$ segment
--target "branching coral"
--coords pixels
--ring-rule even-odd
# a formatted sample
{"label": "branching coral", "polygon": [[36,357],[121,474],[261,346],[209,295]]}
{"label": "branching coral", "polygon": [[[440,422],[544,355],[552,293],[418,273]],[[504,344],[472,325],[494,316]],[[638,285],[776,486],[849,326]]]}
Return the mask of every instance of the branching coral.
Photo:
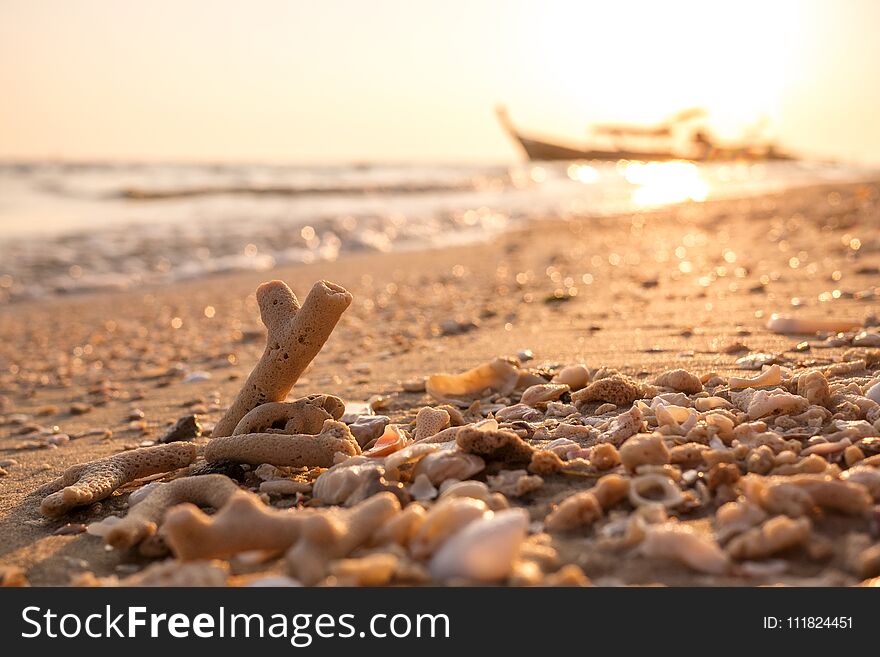
{"label": "branching coral", "polygon": [[62,476],[41,489],[37,493],[48,495],[43,499],[40,509],[43,515],[50,517],[58,517],[77,507],[105,499],[121,486],[137,479],[182,468],[193,462],[196,457],[196,446],[190,443],[175,442],[164,445],[143,448],[120,453],[107,458],[70,467]]}
{"label": "branching coral", "polygon": [[214,438],[231,435],[240,421],[250,411],[263,403],[283,401],[302,373],[324,345],[342,314],[352,302],[352,295],[339,285],[324,281],[315,283],[301,308],[291,289],[283,281],[275,280],[259,286],[256,294],[262,320],[268,331],[265,351],[227,412],[214,428]]}
{"label": "branching coral", "polygon": [[205,457],[208,462],[228,460],[255,465],[266,463],[278,466],[288,466],[299,467],[308,466],[329,467],[333,465],[335,454],[340,453],[351,456],[360,454],[360,447],[346,425],[334,420],[325,420],[321,432],[315,435],[301,434],[256,433],[227,436],[213,439],[205,448]]}

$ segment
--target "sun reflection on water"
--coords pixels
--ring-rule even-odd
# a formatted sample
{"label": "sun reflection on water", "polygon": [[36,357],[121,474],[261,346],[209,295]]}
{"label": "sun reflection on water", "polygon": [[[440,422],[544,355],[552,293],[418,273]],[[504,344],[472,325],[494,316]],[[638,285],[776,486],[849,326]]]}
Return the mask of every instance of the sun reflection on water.
{"label": "sun reflection on water", "polygon": [[646,162],[630,161],[619,166],[626,181],[636,187],[632,192],[632,202],[640,206],[650,206],[689,201],[705,201],[709,191],[707,182],[703,179],[698,168],[694,163],[682,161],[658,162]]}

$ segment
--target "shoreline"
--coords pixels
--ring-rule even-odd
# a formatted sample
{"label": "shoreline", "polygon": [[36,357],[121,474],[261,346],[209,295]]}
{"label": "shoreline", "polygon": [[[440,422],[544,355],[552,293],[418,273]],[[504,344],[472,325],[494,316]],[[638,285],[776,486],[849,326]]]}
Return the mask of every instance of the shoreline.
{"label": "shoreline", "polygon": [[[279,267],[265,272],[238,272],[120,292],[96,292],[0,305],[0,360],[17,369],[0,371],[0,458],[17,461],[0,480],[0,566],[22,566],[33,584],[67,584],[71,570],[123,575],[144,566],[145,560],[103,551],[97,538],[85,534],[53,535],[64,523],[40,519],[30,493],[67,467],[154,439],[180,416],[197,408],[207,425],[217,421],[263,349],[262,330],[253,293],[259,283],[275,277],[286,281],[302,300],[314,280],[329,279],[352,291],[354,301],[326,346],[290,396],[323,392],[354,402],[385,396],[383,411],[395,421],[408,421],[419,407],[432,403],[424,394],[403,392],[400,383],[441,372],[459,372],[497,356],[508,357],[528,348],[535,356],[526,366],[544,368],[581,362],[592,368],[613,367],[642,381],[679,366],[697,374],[744,375],[734,364],[739,356],[724,351],[732,342],[744,342],[750,353],[784,354],[790,360],[839,362],[848,346],[799,352],[793,348],[807,337],[775,335],[764,328],[771,312],[814,317],[847,317],[862,322],[877,308],[880,247],[869,232],[879,219],[877,182],[805,187],[776,194],[671,206],[654,212],[581,219],[546,219],[494,237],[485,243],[420,251],[350,254],[337,261]],[[677,566],[654,572],[629,558],[616,565],[606,556],[584,556],[584,536],[557,543],[563,562],[579,564],[598,583],[713,583]],[[841,567],[804,559],[783,576],[792,583],[854,583]],[[7,420],[23,412],[34,423],[72,437],[58,447],[36,447],[51,434],[30,439]],[[78,525],[122,510],[125,496],[115,496],[66,519]],[[566,483],[549,480],[543,492],[526,505],[535,518],[566,493]],[[111,429],[112,435],[73,436],[92,429]],[[88,412],[72,415],[73,404],[88,404]],[[848,526],[833,519],[827,530]]]}

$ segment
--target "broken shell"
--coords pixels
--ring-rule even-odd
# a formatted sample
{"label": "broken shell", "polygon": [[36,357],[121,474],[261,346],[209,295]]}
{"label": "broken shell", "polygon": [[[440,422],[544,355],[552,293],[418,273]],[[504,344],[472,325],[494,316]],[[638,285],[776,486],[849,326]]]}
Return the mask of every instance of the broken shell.
{"label": "broken shell", "polygon": [[480,500],[486,503],[491,510],[495,511],[508,508],[508,504],[504,496],[490,491],[486,483],[473,480],[469,480],[451,483],[447,482],[441,487],[442,491],[440,497],[441,500],[459,497],[467,497]]}
{"label": "broken shell", "polygon": [[509,574],[525,540],[528,524],[528,513],[522,509],[508,509],[483,518],[470,524],[446,542],[433,556],[429,565],[429,571],[434,578],[443,579],[458,577],[485,582],[504,580]]}
{"label": "broken shell", "polygon": [[400,469],[407,464],[414,463],[426,456],[443,448],[440,443],[414,443],[386,457],[384,464],[385,474],[388,479],[395,480],[400,479]]}
{"label": "broken shell", "polygon": [[407,444],[407,439],[400,428],[396,425],[390,423],[385,429],[383,435],[379,437],[374,445],[369,449],[363,452],[363,456],[374,458],[387,456],[404,448]]}
{"label": "broken shell", "polygon": [[423,521],[410,540],[409,544],[410,552],[415,559],[424,559],[430,556],[448,539],[467,525],[491,513],[486,503],[481,500],[469,497],[443,498],[429,510]]}
{"label": "broken shell", "polygon": [[[680,490],[670,478],[662,474],[656,473],[650,473],[635,477],[631,480],[629,488],[629,501],[636,507],[659,504],[668,508],[677,507],[683,500],[683,496]],[[647,493],[651,493],[650,498]]]}
{"label": "broken shell", "polygon": [[783,414],[789,414],[798,413],[806,410],[809,405],[808,401],[802,397],[778,388],[770,391],[764,390],[758,390],[750,397],[746,411],[752,421],[774,413]]}
{"label": "broken shell", "polygon": [[730,377],[728,381],[728,385],[731,390],[738,389],[750,388],[778,385],[782,382],[782,372],[779,365],[773,365],[757,376],[749,378]]}
{"label": "broken shell", "polygon": [[425,456],[420,460],[413,471],[414,477],[426,476],[431,483],[436,485],[448,479],[466,480],[481,471],[485,468],[485,461],[477,455],[465,453],[457,449],[441,449]]}
{"label": "broken shell", "polygon": [[544,482],[540,476],[534,475],[529,475],[526,470],[504,470],[496,475],[490,475],[487,480],[492,491],[499,492],[508,497],[521,497],[530,493],[540,488]]}
{"label": "broken shell", "polygon": [[729,560],[726,554],[711,536],[699,533],[686,524],[675,521],[668,521],[660,525],[651,525],[647,527],[640,549],[647,556],[674,559],[697,571],[717,575],[726,572],[729,567]]}
{"label": "broken shell", "polygon": [[579,364],[565,367],[555,376],[551,379],[551,383],[566,384],[573,391],[579,390],[587,385],[590,380],[590,376],[589,371],[585,365]]}
{"label": "broken shell", "polygon": [[430,376],[426,382],[426,390],[429,395],[438,401],[450,403],[463,403],[467,404],[476,399],[481,399],[494,393],[502,395],[507,395],[513,391],[519,378],[519,370],[508,361],[496,358],[492,361],[457,375],[442,374]]}
{"label": "broken shell", "polygon": [[534,385],[526,389],[523,393],[521,399],[521,403],[531,407],[557,400],[563,394],[569,391],[569,386],[564,384],[543,383],[545,384]]}
{"label": "broken shell", "polygon": [[341,504],[353,493],[358,486],[363,475],[369,470],[379,470],[381,475],[384,471],[381,464],[371,459],[362,456],[349,459],[332,467],[318,476],[313,485],[313,497],[325,504]]}
{"label": "broken shell", "polygon": [[619,449],[620,460],[629,472],[634,472],[641,465],[663,465],[669,463],[670,454],[662,436],[658,434],[639,434],[626,440]]}
{"label": "broken shell", "polygon": [[351,432],[361,448],[382,436],[385,431],[385,427],[389,424],[390,420],[389,416],[379,415],[359,415],[355,420],[348,425]]}
{"label": "broken shell", "polygon": [[861,327],[861,321],[836,319],[811,319],[788,317],[773,313],[767,323],[767,328],[775,333],[784,334],[813,334],[819,332],[837,333],[849,331]]}
{"label": "broken shell", "polygon": [[438,493],[437,489],[432,483],[426,474],[420,474],[415,477],[413,482],[409,488],[409,492],[413,499],[420,501],[434,499]]}

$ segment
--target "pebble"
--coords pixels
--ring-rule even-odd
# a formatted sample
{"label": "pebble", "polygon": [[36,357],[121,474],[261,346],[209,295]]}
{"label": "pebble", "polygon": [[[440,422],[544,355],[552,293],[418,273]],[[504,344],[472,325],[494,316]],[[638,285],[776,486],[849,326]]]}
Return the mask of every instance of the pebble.
{"label": "pebble", "polygon": [[82,415],[87,413],[94,409],[92,406],[86,403],[82,402],[75,402],[71,404],[69,411],[71,415]]}
{"label": "pebble", "polygon": [[197,414],[191,414],[179,418],[175,424],[157,441],[161,443],[167,443],[177,441],[185,441],[197,438],[202,435],[202,428]]}

